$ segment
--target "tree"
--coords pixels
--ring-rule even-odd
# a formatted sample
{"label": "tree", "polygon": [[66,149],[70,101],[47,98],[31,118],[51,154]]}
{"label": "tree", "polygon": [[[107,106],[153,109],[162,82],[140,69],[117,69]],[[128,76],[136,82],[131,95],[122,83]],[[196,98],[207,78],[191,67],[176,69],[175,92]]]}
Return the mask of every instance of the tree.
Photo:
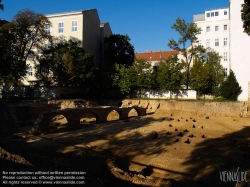
{"label": "tree", "polygon": [[198,90],[198,95],[203,94],[204,94],[204,98],[206,94],[210,94],[216,96],[216,97],[220,96],[220,87],[222,83],[224,80],[224,72],[223,67],[220,63],[221,57],[218,52],[212,51],[210,51],[205,54],[206,55],[206,59],[200,58],[195,57],[194,64],[190,72],[190,85],[192,89],[194,89]]}
{"label": "tree", "polygon": [[4,6],[1,2],[3,1],[1,0],[0,1],[0,9],[3,10],[4,10]]}
{"label": "tree", "polygon": [[125,65],[123,65],[115,64],[115,67],[116,71],[114,75],[113,84],[115,86],[117,86],[122,94],[129,93],[131,90],[132,85],[131,78],[130,70],[131,70],[130,68],[126,68]]}
{"label": "tree", "polygon": [[241,17],[243,22],[243,26],[244,32],[248,34],[249,36],[250,34],[250,0],[244,0],[244,4],[242,4]]}
{"label": "tree", "polygon": [[183,64],[179,63],[178,60],[177,56],[176,55],[172,57],[171,57],[164,61],[160,61],[159,64],[157,72],[157,82],[160,89],[180,89],[183,82],[183,74],[181,71],[183,68]]}
{"label": "tree", "polygon": [[210,81],[209,68],[208,64],[199,60],[195,60],[193,65],[190,71],[190,87],[193,89],[198,91],[198,96],[201,96],[199,95],[204,94],[204,96],[209,93],[211,93],[212,89]]}
{"label": "tree", "polygon": [[139,89],[140,91],[140,97],[142,93],[142,89],[145,88],[147,89],[152,87],[154,79],[153,78],[153,70],[150,63],[145,61],[144,59],[136,59],[132,66],[130,68],[130,76],[132,84],[133,89]]}
{"label": "tree", "polygon": [[211,93],[208,93],[218,97],[220,94],[220,87],[225,78],[223,66],[220,64],[221,60],[221,57],[218,52],[212,51],[208,52],[207,51],[208,61],[207,63],[209,75],[210,79],[211,89]]}
{"label": "tree", "polygon": [[1,60],[0,68],[6,70],[5,73],[1,72],[1,76],[4,81],[11,81],[15,83],[13,84],[18,84],[18,80],[26,76],[27,72],[28,64],[26,64],[27,59],[30,58],[30,60],[34,61],[34,56],[37,51],[33,49],[38,49],[46,43],[44,42],[50,41],[51,37],[44,29],[46,24],[50,24],[49,20],[45,16],[41,14],[36,13],[28,9],[24,9],[24,10],[15,15],[12,21],[1,26],[0,29],[0,62]]}
{"label": "tree", "polygon": [[[180,37],[178,41],[175,41],[173,38],[169,40],[168,46],[172,49],[179,49],[184,58],[183,63],[184,61],[185,77],[185,81],[186,89],[190,88],[189,87],[190,77],[190,66],[194,56],[198,54],[199,53],[203,53],[206,51],[205,50],[202,46],[198,45],[199,46],[194,45],[197,41],[197,37],[196,37],[200,32],[200,30],[195,23],[186,23],[186,21],[182,19],[178,18],[177,18],[175,23],[170,27],[175,30],[179,33]],[[188,48],[187,45],[191,45]]]}
{"label": "tree", "polygon": [[190,87],[193,89],[198,91],[198,95],[199,97],[202,93],[204,96],[205,99],[205,95],[211,93],[212,91],[211,77],[209,73],[209,68],[208,64],[199,60],[195,60],[194,63],[194,64],[190,71]]}
{"label": "tree", "polygon": [[113,34],[108,37],[106,37],[105,36],[104,41],[107,47],[105,51],[105,57],[106,67],[109,67],[115,64],[115,63],[118,64],[125,65],[125,67],[127,67],[131,66],[134,61],[134,47],[129,43],[130,39],[128,35]]}
{"label": "tree", "polygon": [[236,101],[241,92],[242,92],[241,87],[238,82],[233,71],[231,70],[229,75],[226,80],[222,83],[221,88],[221,96],[226,99]]}
{"label": "tree", "polygon": [[39,58],[39,64],[37,67],[38,70],[36,75],[42,84],[49,86],[51,85],[66,86],[83,86],[83,85],[88,87],[92,85],[95,81],[94,80],[97,74],[97,67],[94,61],[94,56],[90,54],[85,52],[81,45],[81,41],[77,41],[73,39],[66,41],[61,38],[56,40],[52,42],[50,48],[43,48],[42,51],[43,55]]}

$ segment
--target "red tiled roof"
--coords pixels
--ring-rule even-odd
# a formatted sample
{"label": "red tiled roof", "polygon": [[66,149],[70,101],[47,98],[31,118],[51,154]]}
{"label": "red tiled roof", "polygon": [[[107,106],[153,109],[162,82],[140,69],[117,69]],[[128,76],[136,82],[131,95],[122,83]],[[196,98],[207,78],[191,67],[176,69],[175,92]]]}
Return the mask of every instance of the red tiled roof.
{"label": "red tiled roof", "polygon": [[137,53],[136,51],[135,56],[135,58],[138,59],[145,59],[147,61],[154,61],[165,60],[169,58],[170,56],[174,55],[178,55],[179,53],[179,51],[178,50],[174,50],[172,51],[155,51],[157,52],[148,51],[144,53]]}

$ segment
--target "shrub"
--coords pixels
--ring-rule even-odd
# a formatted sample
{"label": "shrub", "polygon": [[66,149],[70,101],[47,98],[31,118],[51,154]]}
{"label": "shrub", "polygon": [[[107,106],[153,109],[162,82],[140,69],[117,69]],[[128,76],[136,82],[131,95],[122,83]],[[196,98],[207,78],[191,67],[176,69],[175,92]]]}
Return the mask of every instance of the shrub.
{"label": "shrub", "polygon": [[221,92],[221,96],[226,99],[236,101],[241,92],[242,92],[241,87],[237,81],[237,80],[233,71],[231,70],[230,69],[230,73],[226,80],[222,83],[220,90]]}

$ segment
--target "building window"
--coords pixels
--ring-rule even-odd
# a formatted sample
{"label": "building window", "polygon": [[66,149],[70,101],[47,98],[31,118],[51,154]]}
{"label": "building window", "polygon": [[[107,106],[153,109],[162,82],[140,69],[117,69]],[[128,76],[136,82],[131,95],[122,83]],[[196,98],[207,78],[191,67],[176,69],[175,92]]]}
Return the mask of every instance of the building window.
{"label": "building window", "polygon": [[227,46],[227,38],[224,38],[224,46]]}
{"label": "building window", "polygon": [[76,21],[72,21],[72,32],[76,32],[77,30],[78,22]]}
{"label": "building window", "polygon": [[219,46],[219,39],[215,39],[215,46]]}
{"label": "building window", "polygon": [[207,26],[206,28],[206,32],[210,32],[210,26]]}
{"label": "building window", "polygon": [[223,59],[226,63],[227,59],[227,52],[224,52],[223,57]]}
{"label": "building window", "polygon": [[219,12],[217,10],[215,13],[215,16],[219,16]]}
{"label": "building window", "polygon": [[214,12],[211,12],[211,17],[214,17]]}
{"label": "building window", "polygon": [[207,13],[207,17],[210,17],[210,13]]}
{"label": "building window", "polygon": [[28,69],[28,75],[31,76],[33,75],[33,68],[30,66]]}
{"label": "building window", "polygon": [[32,53],[28,54],[28,58],[29,60],[33,60],[34,59],[34,55],[35,54]]}
{"label": "building window", "polygon": [[227,25],[224,25],[224,30],[227,30]]}
{"label": "building window", "polygon": [[227,68],[224,68],[224,76],[227,77]]}
{"label": "building window", "polygon": [[202,40],[199,40],[198,43],[199,46],[203,45],[202,44]]}
{"label": "building window", "polygon": [[62,22],[58,24],[58,33],[63,33],[64,31],[64,23]]}
{"label": "building window", "polygon": [[224,15],[227,15],[227,11],[224,11]]}
{"label": "building window", "polygon": [[215,26],[215,31],[218,31],[219,30],[219,26]]}
{"label": "building window", "polygon": [[51,25],[47,24],[45,26],[45,32],[48,34],[50,34],[50,26]]}
{"label": "building window", "polygon": [[210,39],[207,39],[206,42],[206,48],[210,47]]}
{"label": "building window", "polygon": [[50,49],[50,44],[48,43],[46,43],[45,46],[46,49]]}

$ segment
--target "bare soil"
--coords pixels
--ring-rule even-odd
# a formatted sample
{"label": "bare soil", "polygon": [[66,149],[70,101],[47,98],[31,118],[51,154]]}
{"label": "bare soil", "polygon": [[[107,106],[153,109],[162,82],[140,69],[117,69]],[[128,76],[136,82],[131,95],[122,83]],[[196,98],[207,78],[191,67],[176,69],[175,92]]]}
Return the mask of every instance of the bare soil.
{"label": "bare soil", "polygon": [[[27,133],[31,128],[30,126],[23,127],[5,137],[1,137],[0,142],[0,171],[81,171],[86,172],[85,186],[95,187],[144,186],[153,186],[180,187],[185,186],[189,187],[232,186],[236,186],[235,182],[223,182],[220,178],[220,172],[225,171],[248,171],[247,178],[248,182],[239,182],[237,186],[242,187],[247,186],[250,182],[250,119],[237,117],[219,117],[202,115],[192,112],[177,110],[168,111],[160,110],[154,114],[141,117],[136,116],[132,117],[127,120],[117,120],[104,123],[94,123],[94,120],[90,119],[90,123],[84,118],[81,129],[72,131],[68,130],[65,118],[59,116],[51,125],[50,133],[38,136],[34,136]],[[116,119],[116,114],[113,114],[109,119]]]}

